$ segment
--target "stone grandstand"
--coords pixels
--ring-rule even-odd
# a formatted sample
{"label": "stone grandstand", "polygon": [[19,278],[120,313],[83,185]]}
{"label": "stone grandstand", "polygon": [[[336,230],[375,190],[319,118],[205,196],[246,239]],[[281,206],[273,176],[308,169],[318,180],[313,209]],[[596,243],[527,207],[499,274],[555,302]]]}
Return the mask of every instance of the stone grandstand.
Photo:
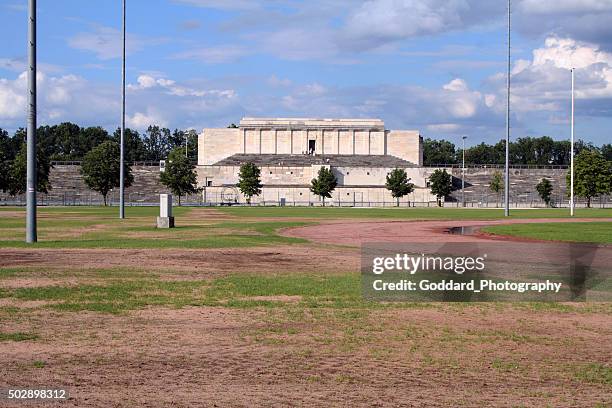
{"label": "stone grandstand", "polygon": [[[566,167],[546,167],[511,167],[511,206],[528,207],[540,207],[544,205],[535,191],[535,185],[544,177],[550,179],[553,185],[553,201],[559,206],[567,206],[565,183]],[[48,194],[39,194],[39,202],[43,205],[49,204],[58,205],[102,205],[102,196],[86,187],[80,174],[80,166],[78,162],[69,163],[56,162],[51,170],[50,177],[52,189]],[[159,193],[168,192],[159,182],[160,165],[156,163],[137,163],[132,165],[132,171],[134,175],[134,185],[126,189],[126,202],[130,205],[152,205],[158,203]],[[504,171],[498,166],[466,167],[465,176],[465,196],[468,207],[490,207],[501,206],[501,197],[491,192],[489,188],[490,179],[495,171]],[[215,196],[208,187],[206,194],[189,196],[182,199],[183,203],[194,205],[218,205],[221,201],[221,196]],[[462,168],[452,167],[445,167],[453,176],[456,189],[447,200],[447,205],[458,205],[462,200],[461,182]],[[25,197],[10,197],[6,194],[0,193],[0,204],[25,204]],[[594,200],[592,205],[612,207],[612,200],[609,196]],[[363,206],[377,206],[383,203],[368,202],[358,197],[359,201],[353,204]],[[109,193],[109,202],[115,205],[118,201],[117,190]],[[428,177],[437,167],[427,167],[423,170]],[[414,202],[413,205],[421,206],[434,205],[433,202]],[[299,205],[309,205],[307,198],[295,203]],[[270,199],[266,204],[277,205],[278,201]],[[352,205],[349,199],[344,201],[343,205]],[[313,204],[319,200],[313,196]],[[393,205],[393,202],[385,202],[386,205]],[[294,203],[286,201],[287,206]]]}

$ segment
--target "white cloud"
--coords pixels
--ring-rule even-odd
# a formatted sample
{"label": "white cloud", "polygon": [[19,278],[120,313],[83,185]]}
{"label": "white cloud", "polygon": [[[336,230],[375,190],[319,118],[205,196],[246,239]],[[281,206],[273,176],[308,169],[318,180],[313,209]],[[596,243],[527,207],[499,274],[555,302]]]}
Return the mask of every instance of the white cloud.
{"label": "white cloud", "polygon": [[[545,40],[544,47],[533,50],[533,57],[531,61],[521,60],[516,63],[513,72],[513,94],[515,109],[525,111],[533,110],[562,111],[566,109],[566,102],[569,97],[570,69],[576,67],[576,97],[582,99],[612,99],[612,53],[604,52],[595,45],[566,38],[549,37]],[[609,112],[609,108],[603,110]]]}
{"label": "white cloud", "polygon": [[464,79],[456,78],[451,81],[443,86],[443,89],[451,91],[466,91],[468,88],[467,84]]}
{"label": "white cloud", "polygon": [[377,42],[381,40],[395,41],[419,35],[432,34],[459,27],[463,24],[462,14],[470,10],[469,2],[462,0],[431,0],[427,1],[409,0],[371,0],[363,3],[348,17],[344,30],[345,34],[351,37],[360,39],[364,42]]}
{"label": "white cloud", "polygon": [[164,127],[168,125],[168,121],[161,116],[158,112],[153,112],[149,111],[148,113],[137,112],[130,116],[126,116],[126,124],[127,126],[135,129],[142,130],[147,128],[152,125],[156,125]]}
{"label": "white cloud", "polygon": [[[209,84],[180,84],[173,80],[148,74],[141,74],[136,83],[128,85],[127,106],[127,123],[142,130],[151,124],[181,127],[189,126],[201,128],[212,118],[218,121],[224,118],[235,121],[241,110],[238,94],[232,89],[215,89]],[[49,124],[65,121],[70,121],[83,125],[98,125],[112,130],[119,125],[120,113],[120,90],[115,84],[94,83],[74,74],[60,75],[51,75],[39,70],[38,77],[38,123]],[[27,73],[23,72],[15,78],[0,78],[0,118],[3,128],[14,129],[25,125],[27,102]]]}
{"label": "white cloud", "polygon": [[157,87],[162,89],[167,94],[181,97],[185,97],[189,96],[194,97],[199,97],[214,96],[222,98],[232,98],[236,96],[236,92],[232,89],[219,90],[217,89],[200,89],[176,84],[176,81],[165,78],[156,78],[155,76],[147,74],[143,74],[137,77],[137,84],[128,84],[127,87],[129,90],[136,91],[144,90]]}
{"label": "white cloud", "polygon": [[534,14],[545,14],[576,13],[612,11],[612,1],[608,0],[522,0],[519,4],[519,10],[525,13]]}
{"label": "white cloud", "polygon": [[27,100],[26,95],[27,77],[25,71],[17,79],[12,81],[4,78],[0,79],[0,118],[4,120],[14,119],[25,116],[26,106]]}
{"label": "white cloud", "polygon": [[533,59],[532,66],[543,66],[550,63],[559,68],[571,69],[572,68],[586,68],[594,64],[603,63],[612,66],[612,54],[605,52],[599,50],[597,46],[585,43],[581,43],[569,38],[564,38],[548,37],[545,42],[545,47],[533,51]]}
{"label": "white cloud", "polygon": [[460,125],[453,123],[444,123],[440,124],[435,124],[427,125],[427,130],[438,133],[438,132],[445,133],[450,133],[457,132],[461,127]]}

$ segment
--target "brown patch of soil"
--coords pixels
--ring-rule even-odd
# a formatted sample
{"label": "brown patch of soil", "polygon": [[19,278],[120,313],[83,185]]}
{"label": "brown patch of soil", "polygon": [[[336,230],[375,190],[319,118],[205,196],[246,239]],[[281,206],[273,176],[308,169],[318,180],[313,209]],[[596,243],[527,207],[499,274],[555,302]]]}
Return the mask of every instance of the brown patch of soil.
{"label": "brown patch of soil", "polygon": [[612,222],[611,218],[586,218],[558,219],[553,218],[549,219],[522,219],[500,220],[479,220],[475,221],[463,220],[437,221],[376,221],[354,222],[339,222],[290,228],[284,230],[283,235],[329,244],[336,244],[356,246],[366,242],[421,242],[425,243],[448,242],[481,242],[492,238],[487,235],[452,235],[447,232],[450,228],[463,226],[472,227],[482,227],[496,225],[532,223],[565,222],[584,222],[603,221]]}
{"label": "brown patch of soil", "polygon": [[237,249],[202,249],[198,250],[162,249],[46,249],[0,249],[0,267],[24,267],[35,266],[43,268],[70,269],[77,265],[86,268],[118,268],[122,267],[148,270],[177,271],[192,277],[211,277],[233,273],[258,272],[262,273],[303,272],[318,271],[322,272],[355,271],[359,267],[359,255],[354,249],[329,248],[310,246],[295,245],[270,248],[264,247]]}
{"label": "brown patch of soil", "polygon": [[[42,384],[69,388],[72,399],[60,406],[122,407],[152,406],[382,406],[446,407],[451,406],[590,406],[612,402],[612,391],[605,384],[581,382],[575,378],[571,367],[598,362],[603,364],[612,358],[610,341],[610,316],[568,313],[544,314],[506,307],[496,312],[494,307],[468,307],[460,309],[442,306],[434,309],[379,311],[360,321],[342,320],[294,322],[288,320],[266,323],[264,312],[221,308],[154,309],[136,312],[126,316],[111,316],[92,313],[65,314],[37,313],[28,322],[8,327],[7,331],[31,331],[41,336],[37,341],[0,343],[0,387],[23,387]],[[35,368],[33,361],[45,361],[44,368]]]}

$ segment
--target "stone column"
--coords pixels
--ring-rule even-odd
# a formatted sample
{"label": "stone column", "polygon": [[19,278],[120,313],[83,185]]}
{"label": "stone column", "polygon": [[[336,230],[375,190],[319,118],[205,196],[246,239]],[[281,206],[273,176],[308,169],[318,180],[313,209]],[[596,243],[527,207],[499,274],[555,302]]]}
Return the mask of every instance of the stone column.
{"label": "stone column", "polygon": [[321,152],[323,156],[325,153],[325,143],[324,145],[325,137],[325,130],[323,129],[321,129]]}
{"label": "stone column", "polygon": [[275,154],[278,154],[277,148],[278,144],[278,129],[275,128],[274,130],[275,144]]}
{"label": "stone column", "polygon": [[261,156],[262,152],[262,128],[260,128],[259,131],[259,153]]}
{"label": "stone column", "polygon": [[356,132],[354,128],[352,131],[352,145],[353,155],[355,155],[356,151],[355,143],[356,141]]}
{"label": "stone column", "polygon": [[243,153],[246,154],[246,132],[247,132],[246,128],[243,128]]}
{"label": "stone column", "polygon": [[337,132],[337,154],[340,155],[340,129],[338,129]]}

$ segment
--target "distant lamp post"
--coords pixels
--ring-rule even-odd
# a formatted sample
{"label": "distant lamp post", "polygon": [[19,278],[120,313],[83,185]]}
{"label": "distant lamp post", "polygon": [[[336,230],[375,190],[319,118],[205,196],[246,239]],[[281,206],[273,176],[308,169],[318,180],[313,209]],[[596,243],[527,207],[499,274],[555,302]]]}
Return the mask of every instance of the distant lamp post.
{"label": "distant lamp post", "polygon": [[468,137],[464,135],[463,137],[462,135],[462,206],[464,207],[466,206],[465,197],[465,141]]}
{"label": "distant lamp post", "polygon": [[574,85],[575,83],[574,78],[574,74],[575,70],[573,67],[571,70],[571,128],[570,167],[570,215],[574,216],[575,203],[574,196],[574,112],[575,106],[574,99],[575,101]]}

